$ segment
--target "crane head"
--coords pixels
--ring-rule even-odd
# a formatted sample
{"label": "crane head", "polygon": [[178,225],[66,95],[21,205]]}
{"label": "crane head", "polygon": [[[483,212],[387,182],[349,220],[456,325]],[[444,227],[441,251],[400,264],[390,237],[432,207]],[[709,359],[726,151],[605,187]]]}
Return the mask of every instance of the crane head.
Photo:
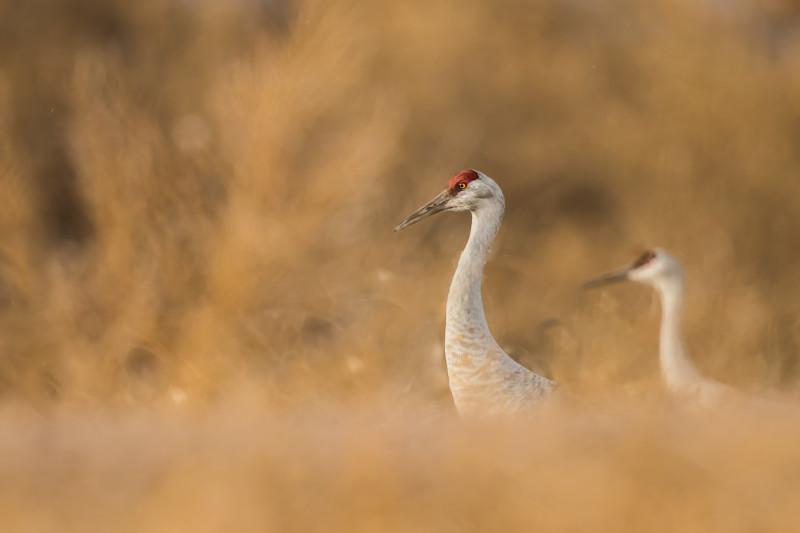
{"label": "crane head", "polygon": [[467,169],[459,172],[450,178],[445,189],[425,205],[410,215],[393,229],[398,231],[415,223],[427,217],[443,211],[474,211],[489,203],[500,205],[501,209],[504,205],[503,195],[498,185],[490,178],[481,172],[471,169]]}
{"label": "crane head", "polygon": [[659,248],[644,251],[633,263],[585,282],[581,287],[590,288],[623,281],[633,281],[658,286],[662,283],[669,280],[683,280],[683,273],[681,267],[677,260],[664,250]]}

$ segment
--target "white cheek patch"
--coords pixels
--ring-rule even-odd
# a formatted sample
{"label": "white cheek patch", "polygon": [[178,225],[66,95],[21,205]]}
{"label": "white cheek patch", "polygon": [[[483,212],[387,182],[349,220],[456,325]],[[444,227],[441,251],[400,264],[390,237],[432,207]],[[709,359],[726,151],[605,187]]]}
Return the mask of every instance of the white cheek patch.
{"label": "white cheek patch", "polygon": [[476,190],[475,196],[478,198],[490,198],[494,196],[492,191],[490,189],[486,188],[481,188]]}

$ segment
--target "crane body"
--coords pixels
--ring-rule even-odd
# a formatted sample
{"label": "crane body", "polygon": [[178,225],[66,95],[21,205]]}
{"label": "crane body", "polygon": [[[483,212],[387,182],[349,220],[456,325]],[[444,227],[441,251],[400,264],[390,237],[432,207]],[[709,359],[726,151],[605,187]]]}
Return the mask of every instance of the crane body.
{"label": "crane body", "polygon": [[555,386],[554,382],[529,370],[515,361],[502,350],[490,333],[483,309],[481,294],[481,280],[489,249],[502,221],[505,204],[504,196],[499,186],[485,174],[471,169],[462,171],[451,178],[445,190],[397,226],[394,231],[402,229],[425,217],[446,210],[471,211],[472,221],[468,241],[461,255],[449,289],[446,309],[445,352],[450,390],[460,416],[467,418],[524,412],[549,395]]}
{"label": "crane body", "polygon": [[659,338],[659,360],[660,370],[665,386],[672,396],[692,400],[702,407],[712,407],[718,404],[723,397],[738,396],[742,394],[729,386],[705,377],[695,367],[685,349],[682,334],[681,318],[685,289],[685,277],[680,263],[663,249],[647,250],[632,264],[584,283],[584,287],[588,288],[623,281],[634,281],[652,286],[659,295],[661,306],[661,320]]}

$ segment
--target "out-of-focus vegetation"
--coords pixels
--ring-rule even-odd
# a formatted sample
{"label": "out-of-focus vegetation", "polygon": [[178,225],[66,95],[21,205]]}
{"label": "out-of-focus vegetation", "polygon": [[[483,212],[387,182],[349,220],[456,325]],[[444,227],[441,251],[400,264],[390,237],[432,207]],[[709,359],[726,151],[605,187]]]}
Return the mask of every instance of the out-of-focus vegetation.
{"label": "out-of-focus vegetation", "polygon": [[[688,348],[703,373],[747,391],[775,390],[791,399],[800,378],[800,223],[800,8],[789,2],[513,2],[201,1],[6,0],[0,4],[0,402],[3,424],[0,506],[19,531],[89,530],[117,516],[121,530],[205,530],[326,526],[330,530],[628,530],[734,531],[793,529],[800,450],[796,420],[684,413],[665,406],[656,364],[658,300],[645,286],[622,286],[580,295],[580,281],[629,260],[643,246],[663,246],[682,259],[690,280],[685,324]],[[489,428],[462,427],[452,420],[442,349],[445,296],[455,261],[467,236],[468,216],[446,214],[394,235],[391,227],[440,190],[450,175],[471,166],[492,176],[505,191],[508,210],[484,279],[484,305],[496,339],[518,360],[560,381],[578,405],[544,407],[541,420]]]}

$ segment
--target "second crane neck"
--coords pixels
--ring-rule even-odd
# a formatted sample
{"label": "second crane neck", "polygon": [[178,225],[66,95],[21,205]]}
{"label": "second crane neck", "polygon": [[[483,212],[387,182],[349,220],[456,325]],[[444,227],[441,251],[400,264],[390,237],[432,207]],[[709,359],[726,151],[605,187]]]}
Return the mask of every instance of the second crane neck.
{"label": "second crane neck", "polygon": [[660,340],[660,366],[668,388],[682,388],[690,383],[701,379],[694,366],[685,351],[683,344],[681,322],[681,314],[683,305],[684,283],[681,278],[665,280],[656,287],[660,295],[662,310]]}

